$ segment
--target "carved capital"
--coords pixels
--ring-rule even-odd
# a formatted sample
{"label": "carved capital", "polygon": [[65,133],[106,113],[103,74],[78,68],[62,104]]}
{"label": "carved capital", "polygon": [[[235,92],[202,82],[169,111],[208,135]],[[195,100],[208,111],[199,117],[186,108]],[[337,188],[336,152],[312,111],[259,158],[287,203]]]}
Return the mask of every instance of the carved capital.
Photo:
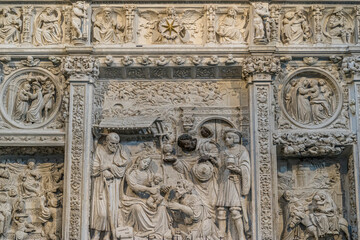
{"label": "carved capital", "polygon": [[63,70],[64,74],[69,76],[71,80],[72,79],[77,80],[86,79],[92,81],[92,80],[96,80],[99,74],[99,68],[100,64],[99,60],[92,57],[86,56],[69,56],[65,58],[64,57]]}
{"label": "carved capital", "polygon": [[276,57],[268,56],[254,56],[250,57],[246,57],[242,64],[244,77],[247,78],[256,74],[268,74],[273,75],[278,74],[281,70],[280,58]]}

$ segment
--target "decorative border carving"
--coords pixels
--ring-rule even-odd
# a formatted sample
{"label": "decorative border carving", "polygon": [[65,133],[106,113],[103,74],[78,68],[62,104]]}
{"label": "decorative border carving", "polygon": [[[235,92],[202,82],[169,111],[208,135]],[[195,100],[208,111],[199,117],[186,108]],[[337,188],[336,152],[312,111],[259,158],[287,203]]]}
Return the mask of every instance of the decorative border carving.
{"label": "decorative border carving", "polygon": [[71,162],[70,185],[71,186],[70,193],[70,226],[69,231],[71,240],[76,240],[80,239],[81,223],[81,201],[82,195],[81,191],[82,173],[82,162],[84,151],[84,133],[85,105],[84,107],[85,99],[85,85],[75,85],[73,88],[73,110],[73,114],[71,120],[72,129],[73,137],[72,135],[71,156]]}
{"label": "decorative border carving", "polygon": [[269,86],[259,85],[255,85],[256,102],[255,106],[257,106],[256,111],[257,127],[258,131],[257,132],[255,141],[257,144],[256,148],[258,156],[256,160],[259,164],[259,176],[260,200],[260,229],[261,239],[266,240],[273,240],[273,233],[272,208],[272,184],[271,180],[272,176],[272,171],[270,149],[270,125],[269,121],[270,117],[269,100],[269,93],[270,89]]}

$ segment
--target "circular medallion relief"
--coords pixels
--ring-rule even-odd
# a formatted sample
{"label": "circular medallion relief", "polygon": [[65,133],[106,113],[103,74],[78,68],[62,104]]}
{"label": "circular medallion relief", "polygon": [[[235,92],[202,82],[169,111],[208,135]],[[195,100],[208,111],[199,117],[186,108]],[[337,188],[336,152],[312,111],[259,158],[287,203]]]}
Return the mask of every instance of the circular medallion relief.
{"label": "circular medallion relief", "polygon": [[1,91],[2,105],[1,110],[5,118],[12,124],[21,128],[34,128],[43,126],[53,119],[60,106],[61,99],[60,88],[55,80],[55,78],[52,74],[40,69],[28,69],[24,70],[20,70],[12,74],[6,81]]}
{"label": "circular medallion relief", "polygon": [[341,110],[341,104],[342,98],[337,83],[333,80],[331,76],[324,72],[320,71],[302,71],[289,78],[284,85],[282,98],[285,115],[295,124],[301,127],[308,128],[317,128],[325,126],[333,121]]}

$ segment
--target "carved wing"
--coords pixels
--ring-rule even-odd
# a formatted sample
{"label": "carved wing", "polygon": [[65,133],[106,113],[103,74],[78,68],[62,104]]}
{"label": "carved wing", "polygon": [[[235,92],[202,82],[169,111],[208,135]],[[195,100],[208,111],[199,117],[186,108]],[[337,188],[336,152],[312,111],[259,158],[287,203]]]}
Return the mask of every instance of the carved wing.
{"label": "carved wing", "polygon": [[145,19],[150,22],[154,22],[154,21],[158,20],[159,13],[157,11],[151,10],[148,10],[140,12],[139,16]]}
{"label": "carved wing", "polygon": [[204,15],[200,12],[195,10],[187,10],[183,13],[182,18],[182,22],[185,24],[193,24],[203,16]]}
{"label": "carved wing", "polygon": [[97,9],[93,11],[92,16],[92,22],[96,22],[97,18],[99,14],[100,12],[101,14],[102,8],[97,8]]}

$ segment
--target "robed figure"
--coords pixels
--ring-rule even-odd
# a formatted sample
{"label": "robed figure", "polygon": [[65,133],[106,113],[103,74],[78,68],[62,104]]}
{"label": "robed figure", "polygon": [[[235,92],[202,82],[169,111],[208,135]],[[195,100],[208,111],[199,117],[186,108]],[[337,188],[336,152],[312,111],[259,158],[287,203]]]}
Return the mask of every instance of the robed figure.
{"label": "robed figure", "polygon": [[120,184],[124,175],[126,166],[130,161],[129,155],[125,148],[119,144],[121,138],[115,133],[110,133],[106,138],[105,145],[100,145],[97,147],[92,168],[93,185],[92,196],[91,213],[90,227],[95,231],[92,239],[100,239],[102,231],[104,235],[102,239],[106,240],[115,239],[115,231],[118,224],[118,216],[120,200]]}

